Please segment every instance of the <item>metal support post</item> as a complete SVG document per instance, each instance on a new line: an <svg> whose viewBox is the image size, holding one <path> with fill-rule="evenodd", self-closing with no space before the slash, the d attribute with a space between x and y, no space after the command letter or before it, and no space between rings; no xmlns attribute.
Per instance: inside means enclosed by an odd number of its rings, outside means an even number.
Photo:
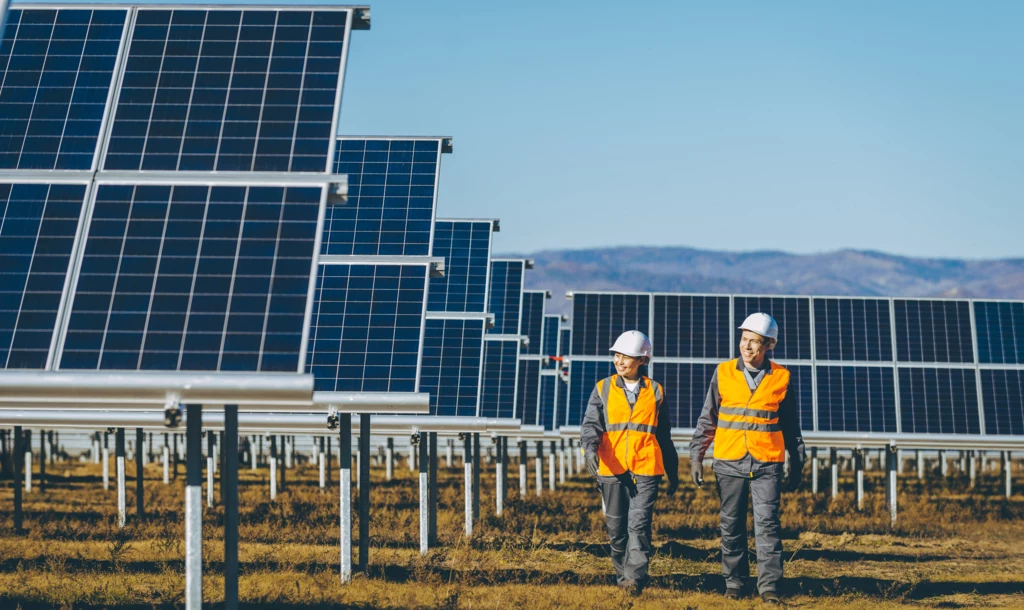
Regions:
<svg viewBox="0 0 1024 610"><path fill-rule="evenodd" d="M91 440L91 459L94 464L98 464L100 460L100 452L99 437L99 433L94 433L94 434Z"/></svg>
<svg viewBox="0 0 1024 610"><path fill-rule="evenodd" d="M180 458L178 443L179 436L176 432L173 436L173 450L172 454L173 460L173 477L177 480L178 473L178 469Z"/></svg>
<svg viewBox="0 0 1024 610"><path fill-rule="evenodd" d="M450 439L446 439L446 466L449 470L453 467L453 439L448 438Z"/></svg>
<svg viewBox="0 0 1024 610"><path fill-rule="evenodd" d="M104 490L109 490L109 434L105 432L103 434L102 463L102 474Z"/></svg>
<svg viewBox="0 0 1024 610"><path fill-rule="evenodd" d="M39 434L40 440L39 481L39 491L44 493L46 482L46 462L47 458L46 435L45 431L41 430Z"/></svg>
<svg viewBox="0 0 1024 610"><path fill-rule="evenodd" d="M163 484L169 484L169 475L170 471L169 458L169 448L168 444L169 440L169 435L164 432L164 441L162 449Z"/></svg>
<svg viewBox="0 0 1024 610"><path fill-rule="evenodd" d="M24 440L24 434L21 426L14 426L13 439L13 477L12 481L13 491L13 522L15 534L20 534L23 530L23 508L22 489L17 479L21 476L23 455L22 444Z"/></svg>
<svg viewBox="0 0 1024 610"><path fill-rule="evenodd" d="M527 491L527 458L528 460L526 441L522 440L518 441L520 452L519 470L520 476L520 496L525 498Z"/></svg>
<svg viewBox="0 0 1024 610"><path fill-rule="evenodd" d="M555 475L556 443L555 441L551 441L549 447L550 451L548 455L548 483L549 491L555 491Z"/></svg>
<svg viewBox="0 0 1024 610"><path fill-rule="evenodd" d="M280 473L280 478L279 485L282 492L286 489L286 475L289 465L285 456L287 455L286 442L286 436L280 436L278 466Z"/></svg>
<svg viewBox="0 0 1024 610"><path fill-rule="evenodd" d="M914 450L917 472L917 476L919 480L923 481L924 477L925 469L925 463L924 459L920 450Z"/></svg>
<svg viewBox="0 0 1024 610"><path fill-rule="evenodd" d="M224 462L221 472L221 488L224 511L224 588L225 610L238 610L238 539L239 517L238 488L239 455L238 450L238 406L225 404L223 446L222 451Z"/></svg>
<svg viewBox="0 0 1024 610"><path fill-rule="evenodd" d="M479 522L481 513L480 504L480 492L481 458L480 433L473 433L473 467L472 471L473 477L473 512L474 522Z"/></svg>
<svg viewBox="0 0 1024 610"><path fill-rule="evenodd" d="M940 471L943 478L948 477L948 463L949 461L945 451L939 451L940 467Z"/></svg>
<svg viewBox="0 0 1024 610"><path fill-rule="evenodd" d="M855 473L856 479L856 497L857 509L860 510L863 508L864 491L864 461L863 450L859 448L854 450Z"/></svg>
<svg viewBox="0 0 1024 610"><path fill-rule="evenodd" d="M830 448L829 453L830 473L831 495L832 500L836 500L838 497L838 475L839 471L837 453L837 448Z"/></svg>
<svg viewBox="0 0 1024 610"><path fill-rule="evenodd" d="M201 610L202 602L202 448L202 404L187 404L186 459L185 556L186 587L185 594L186 608L190 610Z"/></svg>
<svg viewBox="0 0 1024 610"><path fill-rule="evenodd" d="M886 454L887 477L886 486L887 505L890 515L891 523L895 524L897 517L898 470L897 463L899 460L899 455L895 445L889 445Z"/></svg>
<svg viewBox="0 0 1024 610"><path fill-rule="evenodd" d="M474 522L473 503L472 464L472 440L470 434L460 434L464 444L463 462L465 493L465 533L467 537L471 536L473 529Z"/></svg>
<svg viewBox="0 0 1024 610"><path fill-rule="evenodd" d="M32 492L32 468L33 462L32 449L32 434L31 430L25 430L24 435L24 446L23 462L25 466L25 475L24 484L26 492Z"/></svg>
<svg viewBox="0 0 1024 610"><path fill-rule="evenodd" d="M206 496L207 502L207 507L212 508L214 505L214 466L215 462L214 453L215 434L211 429L206 432L207 444L206 471L207 485L207 492Z"/></svg>
<svg viewBox="0 0 1024 610"><path fill-rule="evenodd" d="M419 528L420 552L422 556L426 556L429 549L429 506L428 457L428 448L429 442L426 433L419 433L417 446L419 455L419 471L418 475L419 487Z"/></svg>
<svg viewBox="0 0 1024 610"><path fill-rule="evenodd" d="M561 439L559 457L559 485L564 486L566 474L566 444L565 439Z"/></svg>
<svg viewBox="0 0 1024 610"><path fill-rule="evenodd" d="M369 546L370 492L371 488L370 471L370 455L371 419L369 414L360 414L359 452L360 460L359 466L360 474L359 499L359 565L364 572L368 566L369 554Z"/></svg>
<svg viewBox="0 0 1024 610"><path fill-rule="evenodd" d="M277 468L278 464L277 453L277 441L276 436L272 435L270 437L270 491L270 497L271 501L275 500L277 496Z"/></svg>
<svg viewBox="0 0 1024 610"><path fill-rule="evenodd" d="M508 474L509 470L508 437L500 437L502 453L501 457L502 463L502 475L500 483L502 493L503 503L509 496Z"/></svg>
<svg viewBox="0 0 1024 610"><path fill-rule="evenodd" d="M536 441L536 452L534 460L535 469L536 491L537 498L542 495L543 483L542 472L543 450L543 441Z"/></svg>
<svg viewBox="0 0 1024 610"><path fill-rule="evenodd" d="M153 434L151 431L148 435L148 439L146 457L146 461L143 466L150 464L154 462Z"/></svg>
<svg viewBox="0 0 1024 610"><path fill-rule="evenodd" d="M1012 495L1012 453L1006 450L1003 454L1003 471L1005 483L1005 496L1009 499Z"/></svg>
<svg viewBox="0 0 1024 610"><path fill-rule="evenodd" d="M353 568L352 561L352 512L351 481L352 427L351 414L342 413L338 415L339 425L339 457L340 531L340 578L342 585L351 581Z"/></svg>
<svg viewBox="0 0 1024 610"><path fill-rule="evenodd" d="M328 486L331 484L332 478L333 459L332 458L332 438L328 436L327 441L327 464L326 468L327 474L327 482Z"/></svg>
<svg viewBox="0 0 1024 610"><path fill-rule="evenodd" d="M496 474L495 487L496 515L501 516L503 512L504 498L503 480L504 476L504 470L505 466L503 456L503 437L496 437L495 441L497 456L495 462Z"/></svg>
<svg viewBox="0 0 1024 610"><path fill-rule="evenodd" d="M819 490L819 467L817 451L817 447L811 447L811 462L812 468L811 472L812 476L812 493L816 495Z"/></svg>
<svg viewBox="0 0 1024 610"><path fill-rule="evenodd" d="M429 504L429 532L428 541L431 546L437 545L437 521L438 499L438 482L437 478L438 462L438 441L436 432L430 432L429 435L429 496L428 500Z"/></svg>
<svg viewBox="0 0 1024 610"><path fill-rule="evenodd" d="M977 459L975 451L968 451L967 455L970 486L972 489L976 487L977 467Z"/></svg>
<svg viewBox="0 0 1024 610"><path fill-rule="evenodd" d="M326 486L326 474L327 468L325 450L326 439L322 435L319 439L318 466L319 472L319 486L322 491Z"/></svg>
<svg viewBox="0 0 1024 610"><path fill-rule="evenodd" d="M144 468L145 452L137 449L136 454L136 509L137 517L140 522L144 519ZM144 440L144 433L142 428L136 428L136 445L141 448Z"/></svg>
<svg viewBox="0 0 1024 610"><path fill-rule="evenodd" d="M394 452L394 439L389 436L386 440L385 460L386 480L390 482L393 478Z"/></svg>

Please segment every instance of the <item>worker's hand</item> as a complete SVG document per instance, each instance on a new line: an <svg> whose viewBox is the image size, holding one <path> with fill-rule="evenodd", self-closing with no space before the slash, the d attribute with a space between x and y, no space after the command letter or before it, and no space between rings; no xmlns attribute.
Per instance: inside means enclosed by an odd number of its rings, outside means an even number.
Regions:
<svg viewBox="0 0 1024 610"><path fill-rule="evenodd" d="M704 483L703 468L702 462L697 460L691 460L691 479L698 488L701 488Z"/></svg>
<svg viewBox="0 0 1024 610"><path fill-rule="evenodd" d="M589 449L585 454L585 465L588 472L592 477L597 478L599 471L599 459L597 453Z"/></svg>
<svg viewBox="0 0 1024 610"><path fill-rule="evenodd" d="M666 495L670 497L675 494L679 486L679 482L678 477L672 477L668 479L668 486L666 491Z"/></svg>
<svg viewBox="0 0 1024 610"><path fill-rule="evenodd" d="M789 476L787 488L788 491L796 491L800 488L802 481L802 476L803 462L791 462L791 466L789 472Z"/></svg>

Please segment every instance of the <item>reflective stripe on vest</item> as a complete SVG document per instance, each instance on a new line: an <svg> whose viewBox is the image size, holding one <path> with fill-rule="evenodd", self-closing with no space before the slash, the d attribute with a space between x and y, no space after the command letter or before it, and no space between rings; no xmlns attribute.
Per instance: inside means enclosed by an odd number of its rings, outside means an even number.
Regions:
<svg viewBox="0 0 1024 610"><path fill-rule="evenodd" d="M785 449L781 426L779 422L779 407L787 392L789 381L789 370L771 361L771 374L764 374L755 392L751 392L743 371L737 369L738 360L734 359L718 365L717 372L718 387L721 398L718 421L714 442L714 458L722 460L739 460L749 453L753 458L763 462L784 462Z"/></svg>
<svg viewBox="0 0 1024 610"><path fill-rule="evenodd" d="M663 398L662 386L646 377L642 378L635 404L631 408L624 389L617 386L617 374L597 382L597 389L604 407L602 412L605 428L598 451L600 461L599 474L606 476L622 474L628 471L635 475L652 476L665 474L661 450L655 435L658 422L658 408Z"/></svg>

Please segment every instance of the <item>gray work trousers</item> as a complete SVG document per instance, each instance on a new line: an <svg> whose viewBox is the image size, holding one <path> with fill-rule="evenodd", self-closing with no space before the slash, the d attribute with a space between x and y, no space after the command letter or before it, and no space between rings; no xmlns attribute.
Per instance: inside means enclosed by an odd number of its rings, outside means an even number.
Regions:
<svg viewBox="0 0 1024 610"><path fill-rule="evenodd" d="M620 478L600 476L598 480L605 506L606 527L610 538L610 553L619 586L634 581L642 585L646 583L649 560L652 550L652 516L661 476L637 476L635 485L636 493L630 498L630 478L625 475Z"/></svg>
<svg viewBox="0 0 1024 610"><path fill-rule="evenodd" d="M757 584L758 592L775 591L783 575L781 528L779 514L781 478L781 468L778 473L773 472L761 473L755 472L753 478L726 476L716 473L717 486L721 502L722 570L728 588L742 588L749 575L747 525L748 489L752 498L756 541L758 579Z"/></svg>

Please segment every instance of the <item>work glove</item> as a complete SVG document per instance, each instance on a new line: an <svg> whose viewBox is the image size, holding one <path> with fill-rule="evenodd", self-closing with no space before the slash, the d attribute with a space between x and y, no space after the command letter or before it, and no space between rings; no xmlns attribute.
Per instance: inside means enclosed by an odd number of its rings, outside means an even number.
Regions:
<svg viewBox="0 0 1024 610"><path fill-rule="evenodd" d="M618 477L620 481L625 487L631 500L636 497L638 493L638 489L636 485L634 477L627 472L625 475Z"/></svg>
<svg viewBox="0 0 1024 610"><path fill-rule="evenodd" d="M679 486L679 481L677 476L673 476L668 479L668 486L666 491L666 495L670 497L675 494Z"/></svg>
<svg viewBox="0 0 1024 610"><path fill-rule="evenodd" d="M803 462L792 462L790 468L787 489L787 491L796 491L800 488L802 481L802 476Z"/></svg>
<svg viewBox="0 0 1024 610"><path fill-rule="evenodd" d="M703 463L699 460L693 459L690 466L691 478L694 483L699 489L704 485L703 469Z"/></svg>
<svg viewBox="0 0 1024 610"><path fill-rule="evenodd" d="M592 450L586 451L584 460L586 468L589 474L596 479L598 477L599 469L599 459L597 453Z"/></svg>

